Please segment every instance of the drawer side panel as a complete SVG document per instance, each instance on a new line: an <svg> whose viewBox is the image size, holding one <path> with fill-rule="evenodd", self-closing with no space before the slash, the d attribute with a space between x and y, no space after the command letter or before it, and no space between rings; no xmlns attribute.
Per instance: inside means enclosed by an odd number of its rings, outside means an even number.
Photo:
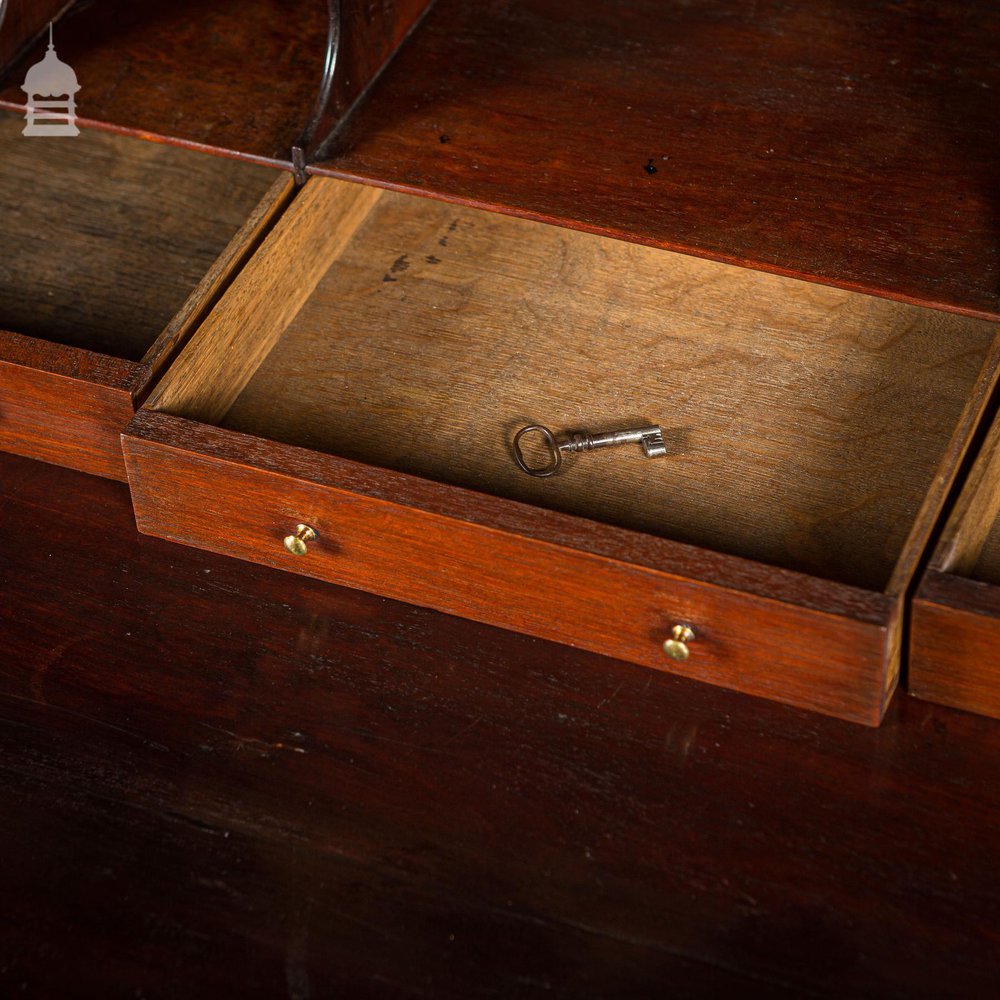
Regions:
<svg viewBox="0 0 1000 1000"><path fill-rule="evenodd" d="M423 606L869 725L880 722L892 674L888 666L889 622L861 621L673 575L668 565L659 570L378 498L171 446L160 441L126 434L122 442L140 532ZM681 664L666 657L661 645L674 623L689 623L698 632L688 660ZM298 522L311 525L319 535L304 557L288 554L282 542Z"/></svg>

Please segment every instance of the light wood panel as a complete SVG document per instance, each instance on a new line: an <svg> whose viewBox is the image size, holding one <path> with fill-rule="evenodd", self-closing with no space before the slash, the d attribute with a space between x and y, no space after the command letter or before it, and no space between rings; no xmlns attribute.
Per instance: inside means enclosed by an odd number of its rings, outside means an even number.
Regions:
<svg viewBox="0 0 1000 1000"><path fill-rule="evenodd" d="M237 399L224 424L235 429L681 540L858 585L884 589L947 453L971 393L982 390L981 367L993 349L995 329L987 323L456 206L385 193ZM670 457L649 461L632 448L578 456L555 479L534 480L515 469L508 444L517 426L540 421L557 431L659 422L664 428Z"/></svg>
<svg viewBox="0 0 1000 1000"><path fill-rule="evenodd" d="M24 137L22 117L3 113L0 124L0 328L129 360L140 360L205 275L274 181L274 170L152 143L86 130L74 138L47 140Z"/></svg>
<svg viewBox="0 0 1000 1000"><path fill-rule="evenodd" d="M964 576L1000 585L1000 421L995 421L985 439L944 531L933 561L934 569L958 576Z"/></svg>
<svg viewBox="0 0 1000 1000"><path fill-rule="evenodd" d="M975 579L1000 586L1000 518L995 513L988 523L989 528L978 559L969 575ZM996 500L1000 505L1000 496Z"/></svg>
<svg viewBox="0 0 1000 1000"><path fill-rule="evenodd" d="M296 186L291 174L278 173L263 197L202 278L144 356L143 391L164 371L180 345L184 343L213 307L228 284L252 256L260 242L294 198Z"/></svg>
<svg viewBox="0 0 1000 1000"><path fill-rule="evenodd" d="M993 413L993 421L972 464L912 603L908 689L916 697L1000 718L1000 500L1000 424Z"/></svg>
<svg viewBox="0 0 1000 1000"><path fill-rule="evenodd" d="M149 397L151 407L182 412L187 416L209 422L220 420L307 299L327 267L339 256L382 193L378 189L355 185L337 185L326 188L311 185L296 202L295 212L282 220L263 245L252 266L236 277L228 293L192 338L188 348Z"/></svg>

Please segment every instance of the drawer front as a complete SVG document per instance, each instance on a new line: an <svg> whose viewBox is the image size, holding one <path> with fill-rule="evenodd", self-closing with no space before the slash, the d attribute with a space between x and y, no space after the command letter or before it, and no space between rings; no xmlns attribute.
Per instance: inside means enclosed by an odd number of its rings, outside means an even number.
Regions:
<svg viewBox="0 0 1000 1000"><path fill-rule="evenodd" d="M1000 719L1000 587L930 570L926 575L913 603L908 686L909 693L921 699Z"/></svg>
<svg viewBox="0 0 1000 1000"><path fill-rule="evenodd" d="M79 375L61 374L5 359L4 340L0 334L0 450L121 481L127 480L119 438L134 411L131 394L124 386L130 375L128 363L104 358L92 369L85 364L78 366ZM64 362L71 349L59 347L59 360ZM50 345L38 344L36 354L44 352Z"/></svg>
<svg viewBox="0 0 1000 1000"><path fill-rule="evenodd" d="M397 502L390 495L375 496L299 478L241 460L187 450L130 431L122 438L139 531L198 547L382 595L870 725L878 725L895 682L890 666L895 614L879 622L825 612L681 576L567 545ZM689 625L695 633L686 662L668 657L663 645L675 625ZM302 523L316 532L302 556L290 553L283 542ZM176 419L142 412L132 427L152 419Z"/></svg>

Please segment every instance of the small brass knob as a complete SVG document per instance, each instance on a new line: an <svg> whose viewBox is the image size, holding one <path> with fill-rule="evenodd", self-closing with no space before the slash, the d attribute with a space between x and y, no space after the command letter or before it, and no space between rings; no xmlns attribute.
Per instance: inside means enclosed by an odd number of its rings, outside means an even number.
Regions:
<svg viewBox="0 0 1000 1000"><path fill-rule="evenodd" d="M294 534L285 537L283 541L285 548L292 554L298 556L302 556L306 555L308 550L307 543L317 539L317 534L315 530L309 526L304 524L297 524Z"/></svg>
<svg viewBox="0 0 1000 1000"><path fill-rule="evenodd" d="M671 659L682 662L689 658L690 652L688 644L696 640L696 634L690 626L679 624L675 624L671 631L671 637L664 641L663 646L664 651Z"/></svg>

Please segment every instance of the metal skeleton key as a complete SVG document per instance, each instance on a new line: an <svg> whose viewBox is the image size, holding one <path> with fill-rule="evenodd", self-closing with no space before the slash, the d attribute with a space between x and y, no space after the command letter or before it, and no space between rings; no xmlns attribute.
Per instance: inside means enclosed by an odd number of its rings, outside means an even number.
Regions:
<svg viewBox="0 0 1000 1000"><path fill-rule="evenodd" d="M572 453L617 446L632 443L641 443L644 454L649 458L663 456L667 453L661 427L657 425L614 431L593 435L582 433L573 433L559 440L546 426L530 425L519 429L513 440L513 449L515 460L520 469L531 476L546 477L553 475L561 468L563 452ZM519 443L523 436L532 432L540 433L550 453L550 462L543 467L535 468L527 465Z"/></svg>

